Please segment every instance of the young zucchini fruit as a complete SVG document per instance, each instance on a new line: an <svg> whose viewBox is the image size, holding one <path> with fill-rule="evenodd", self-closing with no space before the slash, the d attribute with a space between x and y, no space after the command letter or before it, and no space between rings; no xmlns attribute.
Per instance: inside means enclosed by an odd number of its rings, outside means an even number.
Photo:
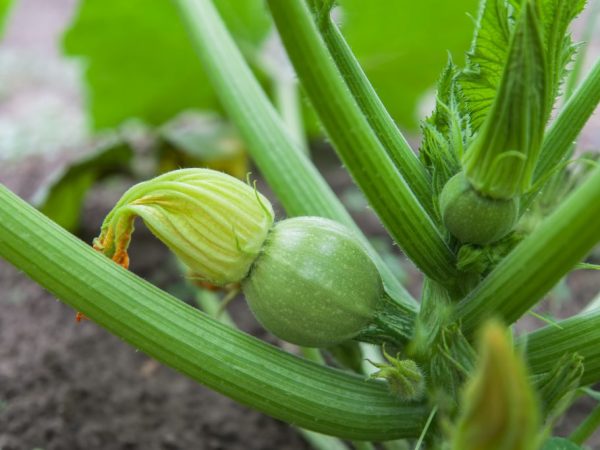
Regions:
<svg viewBox="0 0 600 450"><path fill-rule="evenodd" d="M497 241L509 233L517 222L519 215L519 201L518 197L503 199L492 198L477 191L468 181L463 172L459 172L446 183L440 195L439 202L443 220L450 233L457 238L460 242L481 245L489 244Z"/></svg>
<svg viewBox="0 0 600 450"><path fill-rule="evenodd" d="M248 276L241 283L250 308L263 326L277 336L289 342L309 347L323 347L339 343L354 337L369 324L383 294L383 286L377 269L356 237L345 227L333 221L316 217L301 217L284 220L276 224L267 238L261 253L255 261Z"/></svg>
<svg viewBox="0 0 600 450"><path fill-rule="evenodd" d="M250 308L263 326L281 339L303 346L328 347L364 334L369 341L392 340L402 326L402 319L394 316L394 303L385 296L382 281L376 267L357 237L343 225L327 219L315 217L292 218L274 224L273 210L268 200L247 184L225 174L207 169L187 169L171 172L135 186L126 193L106 218L99 237L94 241L94 247L126 268L128 261L127 248L131 239L135 217L140 216L152 232L174 252L196 278L217 286L241 284Z"/></svg>

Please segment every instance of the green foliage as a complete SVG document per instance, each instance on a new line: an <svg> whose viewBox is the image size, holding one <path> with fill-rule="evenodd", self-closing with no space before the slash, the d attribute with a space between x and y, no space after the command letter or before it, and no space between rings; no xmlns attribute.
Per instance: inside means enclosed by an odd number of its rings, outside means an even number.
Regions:
<svg viewBox="0 0 600 450"><path fill-rule="evenodd" d="M467 13L472 13L476 10L477 0L460 0L449 2L433 0L424 0L416 2L412 0L371 0L367 2L363 0L339 0L342 9L342 30L350 45L370 80L394 119L400 123L413 126L416 124L415 108L423 93L434 84L447 58L447 50L461 56L467 47L472 27Z"/></svg>
<svg viewBox="0 0 600 450"><path fill-rule="evenodd" d="M84 0L72 25L65 36L64 47L68 55L80 57L85 66L90 114L93 125L96 129L115 127L130 118L140 118L151 124L159 125L186 108L216 109L217 103L216 96L195 53L174 3L169 0L132 0L128 1L112 0ZM242 47L252 52L262 40L269 28L266 12L260 0L236 0L235 4L225 0L215 2L228 26Z"/></svg>
<svg viewBox="0 0 600 450"><path fill-rule="evenodd" d="M506 0L483 0L481 4L474 39L471 44L471 48L467 55L467 65L461 77L461 84L469 109L473 131L478 131L494 101L504 68L504 63L507 58L512 26L512 15L509 16L509 9Z"/></svg>
<svg viewBox="0 0 600 450"><path fill-rule="evenodd" d="M79 12L65 38L66 53L81 58L86 68L89 106L94 127L100 129L114 126L131 117L137 117L157 126L185 108L218 109L216 95L196 57L173 2L166 0L133 0L125 2L117 0L82 0ZM345 33L394 118L405 125L415 125L415 106L421 96L435 81L448 49L460 54L467 45L469 37L469 19L465 13L474 10L477 0L462 0L451 3L442 3L432 0L417 3L407 0L392 2L377 0L368 4L355 0L343 0ZM259 0L218 0L214 3L243 51L256 63L258 47L270 26L263 2ZM406 69L416 65L420 67L418 71ZM372 33L372 27L376 27L379 33ZM442 27L445 33L437 32Z"/></svg>
<svg viewBox="0 0 600 450"><path fill-rule="evenodd" d="M549 86L546 109L549 111L553 104L555 99L558 94L559 88L567 72L567 65L573 58L576 48L572 41L570 34L568 34L569 25L577 15L581 13L586 3L586 0L541 0L541 15L547 63L547 71L549 79Z"/></svg>
<svg viewBox="0 0 600 450"><path fill-rule="evenodd" d="M467 64L460 81L471 111L473 131L477 131L482 124L495 99L508 55L513 30L522 2L518 0L482 0L475 36L467 57ZM567 31L570 23L582 11L586 0L540 0L534 2L536 10L540 12L541 31L544 37L544 49L549 87L545 95L545 109L548 115L557 95L559 85L566 72L566 67L574 53L574 47Z"/></svg>

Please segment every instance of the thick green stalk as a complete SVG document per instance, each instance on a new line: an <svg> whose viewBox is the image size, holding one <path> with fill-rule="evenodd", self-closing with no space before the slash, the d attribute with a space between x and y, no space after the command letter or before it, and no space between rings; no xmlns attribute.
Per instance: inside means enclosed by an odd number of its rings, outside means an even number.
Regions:
<svg viewBox="0 0 600 450"><path fill-rule="evenodd" d="M67 304L147 354L217 391L274 417L314 431L358 440L384 440L417 435L427 416L426 406L401 404L391 397L385 384L366 381L360 377L318 365L286 353L257 339L224 325L162 291L125 270L64 230L0 185L0 255Z"/></svg>
<svg viewBox="0 0 600 450"><path fill-rule="evenodd" d="M430 177L424 166L420 162L381 101L339 29L328 14L324 14L318 22L323 38L335 62L354 98L389 156L421 204L431 217L435 217L432 200L433 196Z"/></svg>
<svg viewBox="0 0 600 450"><path fill-rule="evenodd" d="M525 347L527 361L532 374L537 375L551 371L559 359L565 354L576 353L583 357L583 362L585 369L581 381L581 385L588 385L600 381L600 311L594 311L584 315L580 315L558 322L558 326L550 325L527 335L520 339L518 343L520 347Z"/></svg>
<svg viewBox="0 0 600 450"><path fill-rule="evenodd" d="M337 152L388 231L405 253L428 276L445 285L453 285L456 276L455 257L444 240L439 230L390 159L349 90L319 33L310 11L303 0L268 0L274 20L291 61Z"/></svg>
<svg viewBox="0 0 600 450"><path fill-rule="evenodd" d="M302 150L296 144L251 71L210 0L177 0L183 18L188 26L191 38L212 84L229 116L234 122L247 143L251 156L290 216L314 215L333 219L356 230L369 250L381 273L388 291L397 299L407 306L407 312L416 309L416 303L369 244L340 202Z"/></svg>
<svg viewBox="0 0 600 450"><path fill-rule="evenodd" d="M539 179L550 172L556 165L562 162L588 120L594 112L600 101L600 60L597 60L591 72L581 84L565 105L545 135L540 155L535 171L535 181Z"/></svg>
<svg viewBox="0 0 600 450"><path fill-rule="evenodd" d="M470 334L486 318L493 315L499 315L508 323L512 323L531 308L600 241L600 166L591 172L583 184L578 188L530 235L519 244L486 278L457 305L457 318L461 320L466 334Z"/></svg>

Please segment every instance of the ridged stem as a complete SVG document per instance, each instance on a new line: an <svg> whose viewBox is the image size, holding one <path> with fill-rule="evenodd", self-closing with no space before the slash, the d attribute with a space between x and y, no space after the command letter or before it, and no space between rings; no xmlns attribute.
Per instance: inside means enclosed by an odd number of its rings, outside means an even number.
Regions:
<svg viewBox="0 0 600 450"><path fill-rule="evenodd" d="M518 341L518 345L525 348L525 355L532 375L539 375L551 371L557 362L565 354L576 353L583 357L584 371L580 384L587 385L600 381L600 311L593 311L587 314L575 316L559 322L555 325L550 325L524 336Z"/></svg>
<svg viewBox="0 0 600 450"><path fill-rule="evenodd" d="M418 435L427 415L427 407L416 404L401 404L391 397L385 384L366 381L361 377L324 367L286 353L257 339L224 325L162 291L122 268L64 230L0 185L0 256L24 272L58 298L143 352L199 382L238 401L279 419L314 431L357 440L384 440Z"/></svg>
<svg viewBox="0 0 600 450"><path fill-rule="evenodd" d="M339 29L327 13L318 20L320 31L333 59L355 100L387 153L423 207L431 217L435 217L433 206L433 196L430 177L424 166L420 162L381 101Z"/></svg>
<svg viewBox="0 0 600 450"><path fill-rule="evenodd" d="M319 33L310 11L303 0L268 0L274 20L288 54L308 96L336 150L347 168L390 234L410 259L428 276L445 285L453 285L456 275L455 256L449 248L436 225L419 201L386 152L348 88Z"/></svg>

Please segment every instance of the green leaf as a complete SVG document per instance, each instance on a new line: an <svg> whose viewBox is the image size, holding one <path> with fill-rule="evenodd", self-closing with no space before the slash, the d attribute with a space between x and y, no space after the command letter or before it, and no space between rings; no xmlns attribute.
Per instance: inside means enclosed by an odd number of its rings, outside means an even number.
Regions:
<svg viewBox="0 0 600 450"><path fill-rule="evenodd" d="M586 0L541 0L541 6L544 40L544 44L546 49L547 63L547 68L549 75L549 85L547 110L550 110L558 93L559 87L566 73L567 64L572 60L576 49L570 36L567 31L571 22L582 11L586 4Z"/></svg>
<svg viewBox="0 0 600 450"><path fill-rule="evenodd" d="M547 440L542 447L541 450L583 450L583 447L581 447L572 442L567 439L559 437L554 437Z"/></svg>
<svg viewBox="0 0 600 450"><path fill-rule="evenodd" d="M482 0L475 37L467 57L467 65L461 78L461 82L472 116L472 124L475 132L481 126L494 100L508 54L512 30L521 8L522 0ZM535 0L534 5L540 12L541 31L544 37L544 50L546 62L546 69L549 76L545 110L548 115L558 93L560 83L566 73L566 67L574 54L575 48L567 31L571 22L583 9L586 0Z"/></svg>
<svg viewBox="0 0 600 450"><path fill-rule="evenodd" d="M214 114L203 114L192 111L188 111L179 115L162 126L157 131L160 139L159 156L159 173L186 167L205 167L224 172L241 179L245 178L249 171L245 145L231 124Z"/></svg>
<svg viewBox="0 0 600 450"><path fill-rule="evenodd" d="M133 155L131 148L120 140L113 137L100 144L92 154L84 157L58 172L54 176L52 181L35 194L37 206L40 211L63 227L71 231L76 230L79 224L82 203L88 190L97 179L108 173L126 168Z"/></svg>
<svg viewBox="0 0 600 450"><path fill-rule="evenodd" d="M415 109L424 92L434 85L450 51L457 55L462 55L467 47L472 32L472 23L467 14L476 11L477 0L457 0L450 2L434 0L422 0L418 2L411 0L371 0L367 2L363 0L339 0L342 10L342 31L353 51L359 60L369 79L394 119L405 126L416 126Z"/></svg>
<svg viewBox="0 0 600 450"><path fill-rule="evenodd" d="M64 40L64 48L68 55L80 57L86 68L86 80L88 84L88 99L93 126L98 129L113 127L133 116L156 125L161 124L182 110L190 108L216 109L216 96L197 57L174 3L169 0L127 0L84 0L76 17ZM236 0L235 4L229 1L217 0L216 3L228 26L244 49L253 49L261 41L269 27L268 17L260 0Z"/></svg>
<svg viewBox="0 0 600 450"><path fill-rule="evenodd" d="M479 129L494 101L496 94L504 69L504 65L507 58L513 21L509 14L506 0L482 0L480 8L474 38L467 56L467 64L460 79L461 84L471 116L471 124L475 132Z"/></svg>

